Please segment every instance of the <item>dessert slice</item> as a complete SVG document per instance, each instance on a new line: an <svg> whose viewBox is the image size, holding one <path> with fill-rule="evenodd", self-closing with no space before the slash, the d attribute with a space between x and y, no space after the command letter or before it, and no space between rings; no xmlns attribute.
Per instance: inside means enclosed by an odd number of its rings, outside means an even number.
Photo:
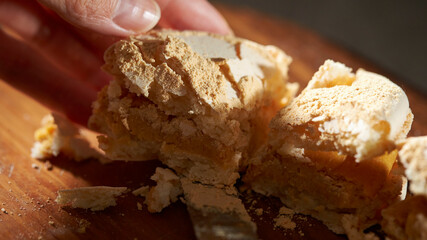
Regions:
<svg viewBox="0 0 427 240"><path fill-rule="evenodd" d="M406 96L400 88L384 77L359 69L356 74L342 64L328 60L318 71L303 92L275 116L270 125L271 129L268 143L257 158L253 158L244 179L245 183L261 194L279 197L284 204L298 212L310 215L320 220L336 233L345 233L341 221L346 214L357 218L357 223L352 223L362 229L378 221L380 216L379 211L384 207L401 198L406 181L395 165L397 151L393 150L395 141L406 135L413 120Z"/></svg>
<svg viewBox="0 0 427 240"><path fill-rule="evenodd" d="M411 196L404 200L394 204L386 209L382 211L383 219L381 223L384 231L391 239L407 239L416 240L427 239L427 136L422 137L414 137L406 139L399 144L399 160L405 168L405 174L410 182L409 189Z"/></svg>
<svg viewBox="0 0 427 240"><path fill-rule="evenodd" d="M246 159L266 140L269 122L276 112L289 101L296 91L298 85L286 83L288 66L292 59L274 46L264 46L245 40L229 36L222 36L199 32L152 31L146 35L138 36L118 42L109 48L105 54L105 64L104 69L115 77L108 87L102 90L93 106L93 114L89 122L90 127L105 134L99 138L100 146L110 158L118 160L139 160L158 159L176 171L178 175L184 175L193 180L208 184L231 185L239 177L238 170L244 168Z"/></svg>

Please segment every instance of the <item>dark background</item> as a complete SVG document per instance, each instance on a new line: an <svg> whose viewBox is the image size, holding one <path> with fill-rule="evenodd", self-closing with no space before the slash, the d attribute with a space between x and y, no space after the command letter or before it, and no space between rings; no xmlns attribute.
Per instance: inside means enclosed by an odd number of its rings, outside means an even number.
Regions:
<svg viewBox="0 0 427 240"><path fill-rule="evenodd" d="M213 3L219 3L254 9L268 14L274 17L290 21L312 30L338 44L362 56L395 75L427 96L427 1L367 0L265 0L212 0Z"/></svg>

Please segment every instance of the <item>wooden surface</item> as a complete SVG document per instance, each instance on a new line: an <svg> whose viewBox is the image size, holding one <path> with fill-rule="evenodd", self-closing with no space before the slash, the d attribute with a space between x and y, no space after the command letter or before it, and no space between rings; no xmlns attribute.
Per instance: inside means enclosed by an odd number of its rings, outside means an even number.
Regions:
<svg viewBox="0 0 427 240"><path fill-rule="evenodd" d="M133 189L150 182L149 178L159 164L157 161L124 163L118 162L107 165L102 165L93 160L77 163L63 157L52 159L53 169L48 171L42 162L30 158L30 151L33 141L33 132L39 125L41 118L50 111L27 96L0 81L0 205L6 212L0 211L0 239L88 239L194 239L194 235L189 217L183 204L177 202L159 214L149 214L145 209L137 210L137 202L143 203L143 199L128 194L118 199L118 206L96 213L78 209L60 208L54 201L58 189L96 185L119 186L126 186ZM355 69L360 67L383 74L404 88L409 98L415 119L410 135L427 135L427 97L421 95L409 88L399 79L379 69L374 65L302 28L290 23L275 20L251 11L219 7L234 30L236 35L265 44L272 44L280 47L293 57L290 73L290 81L300 82L303 87L324 60L330 58L342 62ZM346 239L330 232L321 224L314 220L305 220L299 217L294 220L300 224L296 231L284 231L272 228L272 220L278 213L279 202L275 199L260 198L256 196L245 196L244 202L249 206L253 198L258 199L254 207L264 207L265 213L261 218L256 217L259 235L263 239ZM83 219L91 223L84 234L78 232ZM32 164L38 165L40 169L33 169Z"/></svg>

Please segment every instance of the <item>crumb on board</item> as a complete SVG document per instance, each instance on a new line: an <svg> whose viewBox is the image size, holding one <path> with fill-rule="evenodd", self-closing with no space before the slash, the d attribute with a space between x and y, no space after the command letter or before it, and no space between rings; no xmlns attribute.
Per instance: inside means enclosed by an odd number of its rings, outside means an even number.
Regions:
<svg viewBox="0 0 427 240"><path fill-rule="evenodd" d="M157 183L156 185L151 187L147 186L143 186L133 191L132 190L132 195L145 197L144 203L147 207L148 211L153 213L156 212L160 212L172 203L176 202L180 198L178 196L182 194L182 190L180 185L179 178L172 170L158 167L155 172L155 174L151 176L151 179Z"/></svg>
<svg viewBox="0 0 427 240"><path fill-rule="evenodd" d="M263 209L262 208L259 208L255 209L255 211L256 215L261 216L263 213Z"/></svg>
<svg viewBox="0 0 427 240"><path fill-rule="evenodd" d="M284 206L279 209L279 213L277 217L274 220L274 227L280 227L278 228L288 229L292 230L296 228L296 223L292 221L292 219L295 213L295 211L291 209Z"/></svg>
<svg viewBox="0 0 427 240"><path fill-rule="evenodd" d="M90 222L84 219L80 219L79 221L79 225L77 229L77 232L82 234L85 233L86 233L86 228L88 228L91 224Z"/></svg>
<svg viewBox="0 0 427 240"><path fill-rule="evenodd" d="M139 188L133 191L132 190L132 194L136 196L140 196L145 197L146 195L149 191L149 186L143 186Z"/></svg>
<svg viewBox="0 0 427 240"><path fill-rule="evenodd" d="M284 206L282 206L279 210L279 214L282 215L294 215L295 213L295 211L291 209Z"/></svg>
<svg viewBox="0 0 427 240"><path fill-rule="evenodd" d="M285 229L289 229L292 230L296 228L296 223L292 221L291 217L285 215L281 215L274 219L274 226L277 227Z"/></svg>
<svg viewBox="0 0 427 240"><path fill-rule="evenodd" d="M97 134L91 131L81 127L73 123L64 116L58 113L54 112L53 113L46 115L42 120L40 128L36 130L34 134L35 142L31 150L31 157L40 160L46 160L52 157L56 157L61 153L77 161L81 161L86 159L93 158L98 160L102 163L107 163L111 161L103 155L99 149L91 143L91 139L95 139Z"/></svg>
<svg viewBox="0 0 427 240"><path fill-rule="evenodd" d="M137 203L137 208L138 210L142 210L142 204L138 202Z"/></svg>
<svg viewBox="0 0 427 240"><path fill-rule="evenodd" d="M108 207L112 206L116 206L116 198L124 193L128 189L125 187L119 187L97 186L91 187L84 187L80 188L68 189L59 190L57 199L55 201L59 204L65 205L66 204L70 204L74 208L78 208L89 209L95 211L103 210Z"/></svg>
<svg viewBox="0 0 427 240"><path fill-rule="evenodd" d="M49 171L53 169L53 166L50 161L46 161L45 164L46 171L47 170Z"/></svg>

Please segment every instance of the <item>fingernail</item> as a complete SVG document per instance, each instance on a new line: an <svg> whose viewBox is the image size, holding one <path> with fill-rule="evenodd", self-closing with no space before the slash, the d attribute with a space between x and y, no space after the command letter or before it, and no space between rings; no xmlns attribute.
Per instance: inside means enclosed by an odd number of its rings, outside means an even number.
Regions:
<svg viewBox="0 0 427 240"><path fill-rule="evenodd" d="M141 32L145 32L153 28L157 23L160 17L160 9L157 3L153 0L120 0L116 8L115 13L112 20L116 24L121 28L130 31L137 33Z"/></svg>

